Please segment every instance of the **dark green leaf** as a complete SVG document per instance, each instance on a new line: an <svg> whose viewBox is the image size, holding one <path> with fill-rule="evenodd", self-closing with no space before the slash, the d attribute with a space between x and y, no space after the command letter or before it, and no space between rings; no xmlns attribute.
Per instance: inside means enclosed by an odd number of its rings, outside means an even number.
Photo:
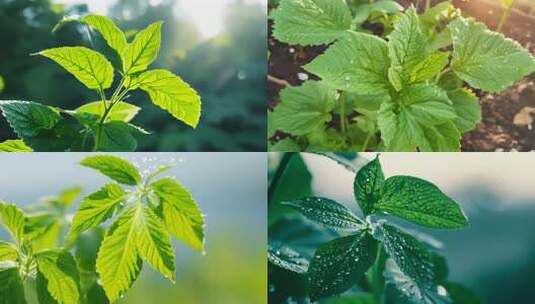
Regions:
<svg viewBox="0 0 535 304"><path fill-rule="evenodd" d="M362 210L365 215L372 213L375 204L379 199L385 180L379 159L379 156L378 156L358 171L354 180L354 194L357 201Z"/></svg>
<svg viewBox="0 0 535 304"><path fill-rule="evenodd" d="M268 246L268 260L273 264L279 267L293 272L300 273L306 273L309 266L309 262L303 256L293 249L287 246L275 243L269 243Z"/></svg>
<svg viewBox="0 0 535 304"><path fill-rule="evenodd" d="M319 247L314 256L310 264L309 270L310 282L310 297L312 301L325 297L341 293L347 290L356 283L359 278L368 270L375 261L377 250L377 243L370 234L365 231L355 235L339 238L329 242Z"/></svg>
<svg viewBox="0 0 535 304"><path fill-rule="evenodd" d="M60 119L60 115L54 110L47 106L42 105L38 103L29 101L17 101L12 100L8 101L0 101L0 107L9 124L18 135L23 138L37 135L42 130L49 130L53 128Z"/></svg>
<svg viewBox="0 0 535 304"><path fill-rule="evenodd" d="M102 125L101 136L99 146L101 151L110 152L122 152L135 151L137 147L137 142L133 134L139 133L139 131L128 124L123 122L117 121L112 121Z"/></svg>
<svg viewBox="0 0 535 304"><path fill-rule="evenodd" d="M0 270L0 304L27 304L24 296L24 290L23 283L19 275L19 268L9 268L8 269Z"/></svg>

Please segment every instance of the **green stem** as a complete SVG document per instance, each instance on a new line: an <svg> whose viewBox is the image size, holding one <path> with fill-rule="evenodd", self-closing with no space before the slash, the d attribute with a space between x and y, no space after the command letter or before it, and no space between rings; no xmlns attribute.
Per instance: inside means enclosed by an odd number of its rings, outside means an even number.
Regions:
<svg viewBox="0 0 535 304"><path fill-rule="evenodd" d="M268 203L271 203L272 200L276 190L280 182L280 180L288 166L289 162L294 154L294 152L285 152L282 156L282 157L270 184L268 190Z"/></svg>
<svg viewBox="0 0 535 304"><path fill-rule="evenodd" d="M370 270L371 271L370 276L370 284L373 290L373 294L376 301L376 303L382 303L382 296L384 292L384 285L385 285L383 273L384 272L386 257L384 250L381 244L379 244L377 254L376 260L374 264Z"/></svg>
<svg viewBox="0 0 535 304"><path fill-rule="evenodd" d="M366 152L367 148L368 148L369 142L372 139L370 138L374 135L372 133L368 133L363 144L362 148L362 152Z"/></svg>
<svg viewBox="0 0 535 304"><path fill-rule="evenodd" d="M500 19L497 29L497 31L501 32L503 27L507 20L516 1L517 0L513 0L510 6L507 7L503 13Z"/></svg>
<svg viewBox="0 0 535 304"><path fill-rule="evenodd" d="M426 0L425 4L425 8L424 12L426 12L430 9L431 5L431 0Z"/></svg>
<svg viewBox="0 0 535 304"><path fill-rule="evenodd" d="M341 132L344 133L346 132L346 123L345 106L346 98L344 94L342 94L342 96L340 98L340 114L339 112L340 122Z"/></svg>
<svg viewBox="0 0 535 304"><path fill-rule="evenodd" d="M29 277L24 280L23 284L24 288L24 293L26 301L27 304L39 304L39 301L37 293L37 288L36 279L34 278L29 278Z"/></svg>

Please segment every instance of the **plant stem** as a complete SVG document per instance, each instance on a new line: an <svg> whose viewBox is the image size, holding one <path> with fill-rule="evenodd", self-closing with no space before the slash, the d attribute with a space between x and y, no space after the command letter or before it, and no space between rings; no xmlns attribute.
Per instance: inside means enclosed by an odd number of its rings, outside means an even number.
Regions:
<svg viewBox="0 0 535 304"><path fill-rule="evenodd" d="M384 291L384 280L383 273L385 266L386 256L383 248L381 244L379 244L377 254L376 260L374 264L371 269L371 276L370 281L373 291L373 295L377 303L382 303L382 295Z"/></svg>
<svg viewBox="0 0 535 304"><path fill-rule="evenodd" d="M426 12L430 9L431 5L431 0L426 0L425 4L425 8L424 12Z"/></svg>
<svg viewBox="0 0 535 304"><path fill-rule="evenodd" d="M340 125L342 133L345 133L346 131L346 127L345 118L346 120L345 113L345 104L346 98L345 100L345 95L342 95L340 99L340 111L339 115L340 119Z"/></svg>
<svg viewBox="0 0 535 304"><path fill-rule="evenodd" d="M36 280L37 279L29 277L25 279L23 283L25 299L27 304L39 304L38 296L37 295Z"/></svg>
<svg viewBox="0 0 535 304"><path fill-rule="evenodd" d="M372 136L372 133L368 133L366 138L365 139L365 140L362 147L362 152L366 152L367 149Z"/></svg>
<svg viewBox="0 0 535 304"><path fill-rule="evenodd" d="M513 0L511 3L511 5L506 8L505 9L500 19L499 23L497 27L497 31L501 32L503 27L509 16L514 5L516 1L517 0Z"/></svg>
<svg viewBox="0 0 535 304"><path fill-rule="evenodd" d="M289 162L294 154L296 153L294 152L284 152L281 159L279 165L278 165L273 177L268 189L268 203L271 203L272 200L276 190L280 182L280 180L285 171L288 166Z"/></svg>

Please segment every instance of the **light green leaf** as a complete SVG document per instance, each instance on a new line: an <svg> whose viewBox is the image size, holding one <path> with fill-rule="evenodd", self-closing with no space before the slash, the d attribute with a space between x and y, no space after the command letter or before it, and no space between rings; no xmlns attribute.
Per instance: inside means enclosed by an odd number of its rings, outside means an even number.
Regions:
<svg viewBox="0 0 535 304"><path fill-rule="evenodd" d="M121 102L113 106L111 111L108 115L106 121L116 121L129 122L137 115L140 110L140 108L134 105L125 102ZM95 115L101 117L105 114L105 109L104 105L102 101L96 101L89 103L85 104L75 110L78 113L87 113Z"/></svg>
<svg viewBox="0 0 535 304"><path fill-rule="evenodd" d="M306 198L283 202L281 204L289 206L295 209L311 220L322 224L330 228L341 230L356 231L362 228L363 222L348 209L344 206L330 199L318 197L308 197Z"/></svg>
<svg viewBox="0 0 535 304"><path fill-rule="evenodd" d="M137 33L132 43L129 44L124 50L122 54L123 68L124 73L128 75L146 70L148 67L156 58L160 49L161 39L161 29L163 22L157 22L150 25L145 29Z"/></svg>
<svg viewBox="0 0 535 304"><path fill-rule="evenodd" d="M33 152L33 150L29 147L21 140L7 140L1 143L0 144L0 152Z"/></svg>
<svg viewBox="0 0 535 304"><path fill-rule="evenodd" d="M359 170L354 179L354 194L357 201L365 216L373 212L374 205L380 197L384 185L385 179L379 159L379 155L375 159L369 162Z"/></svg>
<svg viewBox="0 0 535 304"><path fill-rule="evenodd" d="M84 47L62 47L60 48L47 49L38 53L39 54L53 60L64 68L86 86L90 89L106 89L111 86L113 79L113 68L110 62L100 53Z"/></svg>
<svg viewBox="0 0 535 304"><path fill-rule="evenodd" d="M83 166L95 169L110 178L122 184L131 185L133 186L139 184L142 180L141 176L139 172L135 166L129 162L121 158L116 156L106 155L96 155L94 156L89 156L82 160L80 164Z"/></svg>
<svg viewBox="0 0 535 304"><path fill-rule="evenodd" d="M67 188L61 191L57 198L53 200L52 204L58 205L62 207L67 208L71 207L72 205L76 200L79 196L82 190L83 189L79 186L75 186L73 187Z"/></svg>
<svg viewBox="0 0 535 304"><path fill-rule="evenodd" d="M381 0L369 3L359 4L355 9L355 15L353 19L353 24L361 24L365 22L369 18L371 14L375 13L386 14L391 14L396 13L403 10L403 6L392 0Z"/></svg>
<svg viewBox="0 0 535 304"><path fill-rule="evenodd" d="M393 176L386 180L381 197L375 206L375 210L402 218L427 227L445 229L455 229L465 227L468 223L467 219L456 202L444 194L440 189L430 182L415 177L407 176Z"/></svg>
<svg viewBox="0 0 535 304"><path fill-rule="evenodd" d="M79 208L76 212L72 221L72 225L69 234L69 238L74 238L80 233L97 226L111 217L116 210L118 206L126 200L127 193L118 185L114 183L109 183L97 191L84 198Z"/></svg>
<svg viewBox="0 0 535 304"><path fill-rule="evenodd" d="M6 242L0 241L0 263L6 261L11 261L15 262L19 260L19 255L17 249L13 244ZM1 266L0 269L2 268Z"/></svg>
<svg viewBox="0 0 535 304"><path fill-rule="evenodd" d="M299 44L304 46L326 44L333 42L350 29L352 17L348 5L342 0L285 0L280 3L278 8L272 12L271 17L274 21L273 30L273 36L280 41L291 44Z"/></svg>
<svg viewBox="0 0 535 304"><path fill-rule="evenodd" d="M506 9L511 7L515 1L516 0L499 0L499 1L502 5Z"/></svg>
<svg viewBox="0 0 535 304"><path fill-rule="evenodd" d="M303 257L296 251L290 247L279 244L268 243L268 261L274 265L287 270L297 273L306 273L308 269L309 265L308 260Z"/></svg>
<svg viewBox="0 0 535 304"><path fill-rule="evenodd" d="M4 77L0 76L0 94L2 93L5 87L5 83L3 78Z"/></svg>
<svg viewBox="0 0 535 304"><path fill-rule="evenodd" d="M414 84L402 90L397 97L395 102L386 102L381 105L378 118L378 124L381 131L381 135L388 150L393 151L412 151L417 147L427 147L431 145L428 138L426 137L424 128L428 128L446 123L456 118L456 115L446 93L438 87L434 85L420 84Z"/></svg>
<svg viewBox="0 0 535 304"><path fill-rule="evenodd" d="M35 102L27 101L20 101L10 100L8 101L0 101L0 108L2 111L4 116L17 135L21 137L29 137L37 135L42 130L48 130L53 128L60 119L60 115L54 110L47 106Z"/></svg>
<svg viewBox="0 0 535 304"><path fill-rule="evenodd" d="M78 304L80 299L78 283L78 274L75 261L68 252L48 251L40 252L36 257L38 270L47 281L47 289L51 296L60 304Z"/></svg>
<svg viewBox="0 0 535 304"><path fill-rule="evenodd" d="M118 54L121 54L128 44L125 36L123 32L115 25L113 21L105 16L95 15L87 15L81 19L82 22L88 25L99 32L106 41L109 46L113 49L117 51Z"/></svg>
<svg viewBox="0 0 535 304"><path fill-rule="evenodd" d="M352 92L366 93L368 95L383 95L389 93L389 87L387 74L389 63L387 44L383 39L366 33L352 32L340 39L327 49L325 53L317 57L310 63L304 66L306 70L320 77L323 81L337 89Z"/></svg>
<svg viewBox="0 0 535 304"><path fill-rule="evenodd" d="M365 231L358 234L336 239L320 246L316 251L312 260L308 271L310 283L310 297L312 301L325 297L342 293L347 290L357 282L372 265L375 261L377 253L377 243L369 233Z"/></svg>
<svg viewBox="0 0 535 304"><path fill-rule="evenodd" d="M415 10L412 6L394 23L394 29L388 37L388 54L391 61L391 65L389 69L390 78L400 79L403 87L410 82L410 72L419 64L427 58L427 39L420 29L419 20Z"/></svg>
<svg viewBox="0 0 535 304"><path fill-rule="evenodd" d="M412 302L426 304L448 304L447 297L439 296L437 287L434 281L433 261L429 252L417 239L394 226L386 224L378 227L375 237L382 241L385 250L390 258L386 263L385 278L387 282L395 285L397 289L401 292Z"/></svg>
<svg viewBox="0 0 535 304"><path fill-rule="evenodd" d="M525 49L515 41L504 37L502 34L488 30L485 25L463 17L459 17L448 25L452 34L453 42L453 58L451 66L453 70L459 77L467 82L473 87L486 91L493 92L500 92L525 76L535 71L535 58Z"/></svg>
<svg viewBox="0 0 535 304"><path fill-rule="evenodd" d="M447 152L456 152L460 150L460 144L461 134L453 121L447 121L447 122L440 124L432 126L422 126L423 132L423 137L418 145L420 152L432 152L436 151Z"/></svg>
<svg viewBox="0 0 535 304"><path fill-rule="evenodd" d="M449 52L435 52L430 55L424 60L414 66L410 73L409 83L420 82L430 80L437 76L446 66L449 60Z"/></svg>
<svg viewBox="0 0 535 304"><path fill-rule="evenodd" d="M25 220L24 213L16 206L12 204L6 204L0 200L0 222L8 231L16 242L20 245L22 245L24 240L24 226Z"/></svg>
<svg viewBox="0 0 535 304"><path fill-rule="evenodd" d="M112 121L102 125L101 134L99 142L99 150L106 152L131 152L136 150L137 146L137 142L133 134L142 133L139 129L132 125L125 123L121 121Z"/></svg>
<svg viewBox="0 0 535 304"><path fill-rule="evenodd" d="M153 103L170 113L174 117L179 120L194 128L198 125L201 113L201 99L197 92L179 77L166 70L152 70L141 74L135 81L140 88L148 93Z"/></svg>
<svg viewBox="0 0 535 304"><path fill-rule="evenodd" d="M175 270L174 251L165 226L152 209L147 206L143 207L139 204L139 208L142 208L141 214L136 225L139 227L137 242L137 248L139 255L145 259L151 266L173 282L175 279Z"/></svg>
<svg viewBox="0 0 535 304"><path fill-rule="evenodd" d="M278 152L299 152L303 150L301 146L294 140L293 139L288 137L278 141L274 144L270 144L269 149L269 151Z"/></svg>
<svg viewBox="0 0 535 304"><path fill-rule="evenodd" d="M335 108L337 91L323 83L315 81L308 81L299 87L288 87L280 92L281 101L275 108L271 115L272 128L296 135L304 135L315 131L326 123L331 120L331 111Z"/></svg>
<svg viewBox="0 0 535 304"><path fill-rule="evenodd" d="M204 250L204 219L200 209L191 195L179 182L171 178L163 178L151 184L151 188L160 200L162 211L162 215L165 226L171 235L197 250Z"/></svg>
<svg viewBox="0 0 535 304"><path fill-rule="evenodd" d="M453 104L453 107L458 117L455 120L455 124L460 131L460 132L465 133L470 131L474 129L477 123L481 122L481 108L479 104L478 99L470 90L466 89L458 89L447 93Z"/></svg>
<svg viewBox="0 0 535 304"><path fill-rule="evenodd" d="M137 241L140 227L137 226L142 209L136 204L125 209L119 217L105 237L102 243L97 256L96 269L100 277L101 283L110 302L114 302L118 299L129 289L140 273L142 266L142 261L139 256L137 249Z"/></svg>
<svg viewBox="0 0 535 304"><path fill-rule="evenodd" d="M18 268L8 268L10 269L0 270L0 304L25 304L27 303L25 299L23 282L20 277Z"/></svg>

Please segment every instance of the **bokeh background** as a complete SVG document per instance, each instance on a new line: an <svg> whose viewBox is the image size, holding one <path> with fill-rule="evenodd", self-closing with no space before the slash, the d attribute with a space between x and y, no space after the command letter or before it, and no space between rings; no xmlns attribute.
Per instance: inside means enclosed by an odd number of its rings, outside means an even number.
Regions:
<svg viewBox="0 0 535 304"><path fill-rule="evenodd" d="M488 304L519 303L533 303L535 292L533 285L535 278L535 170L535 157L528 153L383 153L380 157L385 176L400 175L412 175L432 182L461 205L468 217L470 224L468 228L454 231L426 229L400 220L395 222L404 227L427 233L443 243L443 248L438 252L446 256L450 269L449 280L460 283L472 289ZM304 254L311 254L310 245L317 241L325 242L336 237L335 233L305 220L306 224L317 230L312 234L305 228L296 226L294 219L302 219L301 215L286 207L278 207L275 201L290 193L307 192L305 188L297 185L299 180L311 178L311 186L308 190L314 195L332 198L361 215L353 196L353 174L330 159L314 154L302 153L302 157L310 174L306 173L302 165L293 164L294 173L289 179L287 192L274 196L269 205L269 237L299 235L291 245L304 249ZM359 168L375 157L375 153L344 154ZM270 153L269 167L271 174L276 167L281 154Z"/></svg>
<svg viewBox="0 0 535 304"><path fill-rule="evenodd" d="M267 270L266 245L267 226L266 221L266 179L267 161L264 153L132 153L128 154L117 154L135 162L143 172L164 164L175 163L175 168L168 172L189 189L206 216L206 256L175 241L177 272L176 284L172 284L149 267L144 267L139 278L119 303L138 304L154 303L165 304L193 304L216 303L226 304L247 303L266 303ZM85 194L96 191L108 180L97 172L78 165L79 161L87 155L83 153L59 153L5 154L0 158L0 198L24 208L37 201L44 196L55 195L66 187L81 186ZM7 239L7 233L0 227L0 239Z"/></svg>
<svg viewBox="0 0 535 304"><path fill-rule="evenodd" d="M267 8L266 0L70 0L0 0L0 74L5 80L5 90L0 95L0 99L29 100L73 110L83 103L97 100L96 92L91 92L58 65L42 57L28 55L50 47L83 45L105 53L109 51L106 45L97 34L89 41L85 28L75 23L69 24L53 35L51 31L55 24L65 15L93 13L102 14L112 18L128 34L141 29L158 20L164 21L161 52L157 60L151 67L170 69L191 84L203 98L203 112L198 129L192 129L177 121L164 111L151 104L146 94L142 92L133 93L129 100L143 109L133 122L155 133L151 136L139 137L139 151L266 151L265 77L267 66L266 44L267 36L266 20ZM0 141L15 137L2 117L0 121Z"/></svg>

